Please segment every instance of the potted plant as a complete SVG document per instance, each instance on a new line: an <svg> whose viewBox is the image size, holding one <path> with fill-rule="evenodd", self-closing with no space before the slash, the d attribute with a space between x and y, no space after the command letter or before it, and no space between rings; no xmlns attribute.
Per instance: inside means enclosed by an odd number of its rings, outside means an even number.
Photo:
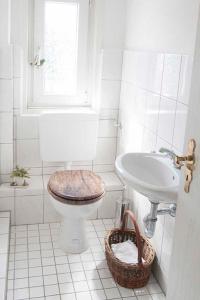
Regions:
<svg viewBox="0 0 200 300"><path fill-rule="evenodd" d="M19 166L15 166L17 167L12 171L11 176L12 179L13 177L13 182L12 184L14 185L21 186L25 185L26 182L25 181L26 178L30 178L30 177L28 172L29 171L24 168L20 168Z"/></svg>

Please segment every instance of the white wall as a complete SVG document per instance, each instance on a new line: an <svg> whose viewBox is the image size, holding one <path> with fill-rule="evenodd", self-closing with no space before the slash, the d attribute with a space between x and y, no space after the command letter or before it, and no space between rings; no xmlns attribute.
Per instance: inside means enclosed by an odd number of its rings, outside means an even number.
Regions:
<svg viewBox="0 0 200 300"><path fill-rule="evenodd" d="M142 50L146 49L148 50L172 53L187 54L193 54L194 49L198 12L198 8L199 0L167 0L169 1L161 0L127 0L127 25L125 45L126 48Z"/></svg>
<svg viewBox="0 0 200 300"><path fill-rule="evenodd" d="M0 210L11 210L12 214L12 224L20 224L30 222L34 223L55 221L58 217L50 206L47 200L47 194L44 190L44 177L46 181L50 174L56 170L64 168L64 163L49 163L41 161L39 147L38 115L26 114L22 114L22 102L24 98L23 85L26 74L24 66L29 63L27 56L27 20L28 16L27 9L28 0L11 0L11 40L12 45L4 47L0 47L0 159L0 169L1 183L10 182L10 173L13 168L13 157L14 159L14 165L18 164L25 167L30 168L31 178L30 187L26 190L24 194L12 189L6 184L1 185L0 194ZM116 155L117 133L117 128L113 126L118 117L120 90L122 59L123 32L124 26L125 6L123 0L106 0L102 18L102 39L103 61L101 79L101 97L98 140L97 151L97 155L94 161L81 162L74 162L72 168L77 170L82 168L93 170L109 177L109 172L114 170L114 163ZM114 187L107 193L107 197L101 209L98 213L98 217L113 217L115 212L115 202L122 197L122 187ZM10 11L6 5L1 13L4 17L1 21L10 22L8 17ZM97 213L92 216L97 217ZM14 155L13 152L13 143L14 145Z"/></svg>
<svg viewBox="0 0 200 300"><path fill-rule="evenodd" d="M0 44L8 44L10 41L10 0L1 0L0 3Z"/></svg>
<svg viewBox="0 0 200 300"><path fill-rule="evenodd" d="M92 162L83 162L81 168L86 168L101 172L114 170L114 163L116 155L117 134L117 130L114 126L118 117L118 112L120 92L121 69L122 63L122 50L124 34L125 4L123 0L106 0L102 16L102 42L101 46L103 50L103 62L101 78L101 92L100 115L99 132L96 159ZM22 116L22 103L25 99L25 92L23 89L23 83L26 78L26 67L28 63L27 52L28 54L27 31L28 13L27 0L11 0L12 22L11 32L12 42L18 50L20 45L24 55L20 59L20 51L18 51L16 60L23 60L23 71L20 75L14 82L14 111L15 109L14 138L15 147L14 156L15 164L26 166L31 168L30 172L34 175L51 174L55 169L64 167L64 164L52 163L43 163L40 158L39 150L38 117L28 114ZM74 168L78 168L79 163L74 163Z"/></svg>
<svg viewBox="0 0 200 300"><path fill-rule="evenodd" d="M126 4L124 0L105 0L104 2L104 6L103 27L103 33L102 48L113 49L123 49L124 45L124 32L125 20L126 8Z"/></svg>
<svg viewBox="0 0 200 300"><path fill-rule="evenodd" d="M188 109L189 107L189 96L191 73L198 13L198 0L171 0L167 1L161 0L127 0L127 5L125 37L125 49L123 59L123 66L120 103L119 120L122 124L122 129L119 133L118 148L118 152L139 151L149 151L158 150L163 146L173 150L177 153L182 153L183 149L184 137ZM152 241L157 253L156 264L154 269L162 287L166 292L167 286L169 264L173 239L174 227L175 219L169 216L160 216L157 224L155 236ZM134 209L142 229L143 226L143 218L149 211L149 201L144 197L135 192L131 189L128 189L127 194L132 201Z"/></svg>
<svg viewBox="0 0 200 300"><path fill-rule="evenodd" d="M173 150L177 153L182 153L183 149L184 137L188 107L188 91L190 87L191 63L191 56L186 55L162 53L143 51L129 51L124 51L122 79L122 83L119 118L122 128L119 135L118 148L118 153L135 152L145 152L158 151L162 146ZM159 216L155 235L152 240L156 253L157 276L165 290L168 274L169 263L171 255L171 248L173 240L173 231L175 219L170 216ZM127 195L133 202L133 207L141 228L143 228L143 217L150 212L150 202L144 197L128 188Z"/></svg>

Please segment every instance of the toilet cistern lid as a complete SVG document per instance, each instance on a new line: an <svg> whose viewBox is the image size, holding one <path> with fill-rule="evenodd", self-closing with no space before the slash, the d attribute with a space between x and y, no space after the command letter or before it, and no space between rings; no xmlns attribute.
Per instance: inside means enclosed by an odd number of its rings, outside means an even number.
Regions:
<svg viewBox="0 0 200 300"><path fill-rule="evenodd" d="M84 170L67 170L63 171L58 171L51 175L48 184L48 189L51 195L52 193L54 197L57 196L57 200L68 203L73 204L87 204L95 202L99 199L102 198L105 192L104 188L104 184L101 178L92 171Z"/></svg>

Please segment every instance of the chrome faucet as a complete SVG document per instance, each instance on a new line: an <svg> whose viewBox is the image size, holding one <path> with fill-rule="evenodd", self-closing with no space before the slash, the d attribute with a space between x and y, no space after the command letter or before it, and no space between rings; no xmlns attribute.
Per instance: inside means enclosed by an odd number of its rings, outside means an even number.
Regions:
<svg viewBox="0 0 200 300"><path fill-rule="evenodd" d="M181 165L177 164L176 158L177 160L177 156L173 151L166 148L163 148L163 147L159 149L159 152L162 153L166 154L167 156L168 157L172 160L174 167L178 169L181 167L179 166Z"/></svg>

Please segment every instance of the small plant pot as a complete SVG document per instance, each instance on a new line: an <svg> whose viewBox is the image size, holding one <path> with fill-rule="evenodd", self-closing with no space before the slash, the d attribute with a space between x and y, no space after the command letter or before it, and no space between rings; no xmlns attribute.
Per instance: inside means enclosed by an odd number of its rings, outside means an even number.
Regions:
<svg viewBox="0 0 200 300"><path fill-rule="evenodd" d="M25 181L26 180L22 177L16 177L14 178L14 182L15 182L17 186L23 186Z"/></svg>

